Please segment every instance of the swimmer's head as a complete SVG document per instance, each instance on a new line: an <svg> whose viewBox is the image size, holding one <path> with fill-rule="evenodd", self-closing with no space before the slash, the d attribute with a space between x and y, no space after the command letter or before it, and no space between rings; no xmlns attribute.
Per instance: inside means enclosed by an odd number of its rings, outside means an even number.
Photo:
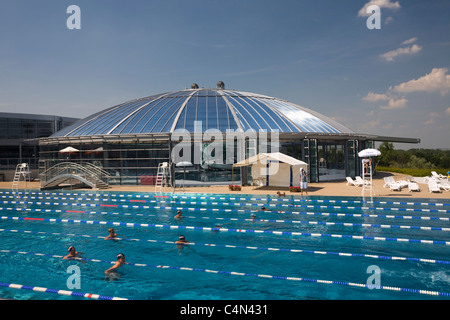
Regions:
<svg viewBox="0 0 450 320"><path fill-rule="evenodd" d="M108 231L109 233L113 233L114 231L114 229L113 228L109 228Z"/></svg>
<svg viewBox="0 0 450 320"><path fill-rule="evenodd" d="M185 240L185 236L184 235L180 235L179 238L180 241L184 241Z"/></svg>
<svg viewBox="0 0 450 320"><path fill-rule="evenodd" d="M123 258L124 260L125 258L124 254L120 253L117 255L117 260L119 260Z"/></svg>
<svg viewBox="0 0 450 320"><path fill-rule="evenodd" d="M71 246L69 246L68 251L68 252L75 251L75 247Z"/></svg>

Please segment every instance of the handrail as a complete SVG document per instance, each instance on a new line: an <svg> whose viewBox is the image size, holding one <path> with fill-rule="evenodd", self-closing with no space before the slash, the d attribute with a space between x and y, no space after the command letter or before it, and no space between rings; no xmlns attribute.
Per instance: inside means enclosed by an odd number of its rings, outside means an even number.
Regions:
<svg viewBox="0 0 450 320"><path fill-rule="evenodd" d="M78 164L79 163L69 162L61 162L49 168L45 171L44 170L43 174L48 172L56 168L61 167L65 167L69 166L74 167L80 167L84 168L88 167L93 169L96 171L100 172L105 175L109 175L109 173L101 168L92 164L88 162L82 162Z"/></svg>
<svg viewBox="0 0 450 320"><path fill-rule="evenodd" d="M41 182L41 188L53 181L57 180L58 177L70 176L77 177L81 178L95 185L99 183L108 184L103 180L109 180L110 174L104 170L92 164L84 162L85 163L62 162L54 166L39 174Z"/></svg>

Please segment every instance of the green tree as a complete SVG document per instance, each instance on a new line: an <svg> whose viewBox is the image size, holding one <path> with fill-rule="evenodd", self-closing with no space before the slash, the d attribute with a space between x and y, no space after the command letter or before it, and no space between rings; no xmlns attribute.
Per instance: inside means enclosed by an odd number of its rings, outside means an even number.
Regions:
<svg viewBox="0 0 450 320"><path fill-rule="evenodd" d="M379 146L378 150L382 153L381 154L378 158L378 165L387 167L390 166L393 159L394 149L394 145L392 144L394 143L384 142Z"/></svg>

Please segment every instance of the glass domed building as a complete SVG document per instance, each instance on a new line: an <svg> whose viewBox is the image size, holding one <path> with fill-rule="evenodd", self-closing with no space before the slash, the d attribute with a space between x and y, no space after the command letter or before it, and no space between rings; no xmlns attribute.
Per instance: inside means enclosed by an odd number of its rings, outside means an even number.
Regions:
<svg viewBox="0 0 450 320"><path fill-rule="evenodd" d="M260 152L278 151L308 163L310 180L314 182L337 179L358 175L357 151L374 146L374 141L418 143L418 139L383 137L357 133L324 115L285 100L258 94L225 89L224 83L220 81L215 89L204 89L193 83L190 89L154 95L125 102L96 113L69 126L47 138L40 139L40 166L42 171L60 162L67 160L67 155L58 152L69 145L80 151L70 155L70 161L89 162L102 167L112 175L111 183L124 184L140 184L143 177L155 176L159 162L174 163L173 156L179 142L191 146L190 152L182 151L182 158L194 165L189 168L187 180L202 182L231 182L231 164ZM219 154L216 148L210 148L211 142L224 144L223 152ZM249 180L246 170L241 170L243 181ZM229 135L233 145L225 145ZM224 138L218 139L221 133ZM218 157L224 161L217 161Z"/></svg>

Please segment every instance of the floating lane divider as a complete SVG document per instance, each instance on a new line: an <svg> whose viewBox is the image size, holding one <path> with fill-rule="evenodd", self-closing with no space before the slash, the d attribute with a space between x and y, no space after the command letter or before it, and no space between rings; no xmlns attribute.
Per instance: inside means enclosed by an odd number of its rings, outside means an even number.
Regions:
<svg viewBox="0 0 450 320"><path fill-rule="evenodd" d="M195 199L202 199L225 200L249 200L253 201L284 202L307 202L330 203L343 203L360 204L364 203L375 204L381 204L385 205L387 204L415 206L450 206L450 203L430 203L412 202L390 201L373 201L351 200L322 199L298 198L266 198L244 197L231 197L209 196L200 196L196 195L192 196L176 195L175 194L170 196L172 198Z"/></svg>
<svg viewBox="0 0 450 320"><path fill-rule="evenodd" d="M435 291L415 289L386 286L378 286L344 281L324 280L307 278L295 277L279 276L263 274L247 273L231 271L223 271L200 268L185 267L161 265L142 264L126 262L125 264L133 266L163 269L168 269L184 271L192 271L227 275L251 277L291 281L305 282L309 282L330 285L342 285L352 287L364 288L371 289L375 288L383 290L412 293L416 294L449 297L450 293ZM23 252L8 250L0 250L0 252L9 253L27 254L43 256L52 256L47 254ZM84 261L114 263L113 261L104 261L96 259L79 258L75 260Z"/></svg>
<svg viewBox="0 0 450 320"><path fill-rule="evenodd" d="M340 217L365 217L376 218L399 219L407 219L430 220L450 221L450 217L411 216L374 214L341 213L313 212L289 211L277 211L279 212L266 211L266 213L277 213L301 215L333 216ZM122 208L143 209L148 209L173 210L177 210L198 211L202 212L206 211L217 212L227 212L250 213L260 213L263 211L256 210L234 209L201 208L179 207L144 206L115 205ZM71 213L98 213L96 212L89 212L78 210L73 210L55 209L57 210L47 209L17 208L0 207L0 211L10 211L14 210L18 211L43 212L55 212L60 213L64 212ZM52 203L48 202L44 203L40 202L29 202L26 204L66 205L79 206L85 207L88 206L99 207L103 206L99 204L78 204L74 203L70 204L66 203ZM107 214L120 215L120 213L115 213L101 212L101 214ZM124 215L134 215L129 213L121 213Z"/></svg>
<svg viewBox="0 0 450 320"><path fill-rule="evenodd" d="M221 202L197 202L193 201L187 202L188 201L160 200L136 200L133 202L158 203L168 203L170 204L175 203L197 205L224 206L245 206L256 207L267 206L271 208L278 207L288 207L309 208L332 209L368 210L395 211L404 211L442 213L450 213L450 210L438 209L399 208L393 207L380 207L346 206L311 205L293 204L283 204L249 203ZM132 201L134 200L118 199L120 200L112 199L88 198L76 198L54 197L36 197L38 198L56 200L54 199L63 200L97 201L109 201L118 202ZM24 204L28 203L35 204L35 202L21 201L0 201L3 203L15 203ZM108 204L110 205L102 204L99 206L110 207L122 207L125 205ZM89 204L87 205L95 206L95 204ZM69 204L72 205L81 205L79 204ZM6 196L2 196L2 198L7 198ZM36 204L42 204L40 201ZM10 198L14 198L9 196L8 196Z"/></svg>
<svg viewBox="0 0 450 320"><path fill-rule="evenodd" d="M52 205L57 206L66 205L82 207L106 207L121 208L144 209L162 209L169 210L167 209L200 211L221 211L228 212L226 211L234 212L231 210L237 210L237 212L251 213L256 212L262 212L259 210L233 209L202 208L178 207L166 207L151 205L147 205L143 206L139 205L107 204L73 203L44 202L22 201L0 201L0 203L9 204L21 204ZM437 220L450 221L450 217L425 217L403 216L380 215L368 214L335 213L317 213L320 215L354 216L380 217L385 218L398 217L402 218L403 217L410 219L415 218L413 219ZM272 213L297 214L301 214L304 212L294 211L278 211ZM426 212L441 212L444 210L430 210ZM309 208L318 206L303 206ZM410 211L408 210L398 210L401 211ZM397 209L395 208L386 208L389 209ZM200 204L206 204L205 202Z"/></svg>
<svg viewBox="0 0 450 320"><path fill-rule="evenodd" d="M151 224L130 223L120 222L98 221L64 219L35 218L23 217L15 217L1 216L0 219L6 220L8 219L13 220L36 221L70 223L91 224L108 225L120 226L135 227L158 228L176 229L183 230L190 230L213 231L227 232L265 234L296 236L321 237L344 238L361 240L384 241L404 242L440 245L450 245L450 241L413 239L388 237L374 237L354 235L330 234L283 231L248 229L228 229L222 227L218 228L190 226Z"/></svg>
<svg viewBox="0 0 450 320"><path fill-rule="evenodd" d="M250 197L239 197L233 196L231 197L204 195L193 194L189 195L181 195L170 193L163 195L154 195L153 193L139 194L108 193L65 193L59 192L55 193L49 192L30 192L0 191L0 193L17 195L18 194L22 194L26 195L31 194L37 194L50 195L48 194L62 195L91 196L117 198L172 198L195 199L231 200L242 200L263 201L286 202L308 202L331 203L364 203L381 204L385 205L388 204L414 206L450 206L450 203L430 202L415 202L393 201L375 201L353 200L320 199L313 199L295 198L294 196L287 198L278 198L280 197L273 198L267 197L257 198L249 196Z"/></svg>
<svg viewBox="0 0 450 320"><path fill-rule="evenodd" d="M406 229L430 231L439 231L450 232L450 228L441 227L423 226L398 225L380 224L359 223L337 222L329 221L325 222L319 221L285 220L279 219L237 218L201 216L201 217L184 215L183 218L189 218L197 219L199 218L209 220L232 221L262 222L276 223L295 224L321 225L332 226L357 227L375 227L385 229ZM161 217L170 217L169 215L161 214L157 215L151 214L143 215L145 214L137 214L109 212L84 211L64 210L63 209L59 210L46 211L49 212L90 214L113 215L119 216L122 215L128 216L133 215L143 217L152 217L156 216ZM21 208L0 208L0 210L18 211L33 212L42 212L43 209ZM189 208L177 208L177 210L186 210Z"/></svg>
<svg viewBox="0 0 450 320"><path fill-rule="evenodd" d="M19 284L15 284L5 283L0 282L0 287L5 287L14 289L29 290L39 292L52 293L60 295L69 296L73 296L86 298L100 300L129 300L125 298L114 297L95 294L78 292L72 291L52 289L48 288L32 286L28 286Z"/></svg>
<svg viewBox="0 0 450 320"><path fill-rule="evenodd" d="M273 251L296 253L304 253L326 255L332 255L340 257L351 257L366 258L399 261L407 261L437 264L450 264L450 261L426 258L405 257L377 255L372 254L356 253L340 252L324 251L300 249L275 248L271 247L263 247L247 246L223 244L199 243L193 242L189 242L188 246L220 247L224 248L243 249ZM67 236L99 239L104 240L105 236L97 236L80 234L58 233L51 233L40 231L17 230L13 229L0 229L0 232L7 232L44 235ZM118 237L114 240L123 241L130 241L168 244L173 245L175 241L149 239L145 240L133 238L122 238Z"/></svg>

